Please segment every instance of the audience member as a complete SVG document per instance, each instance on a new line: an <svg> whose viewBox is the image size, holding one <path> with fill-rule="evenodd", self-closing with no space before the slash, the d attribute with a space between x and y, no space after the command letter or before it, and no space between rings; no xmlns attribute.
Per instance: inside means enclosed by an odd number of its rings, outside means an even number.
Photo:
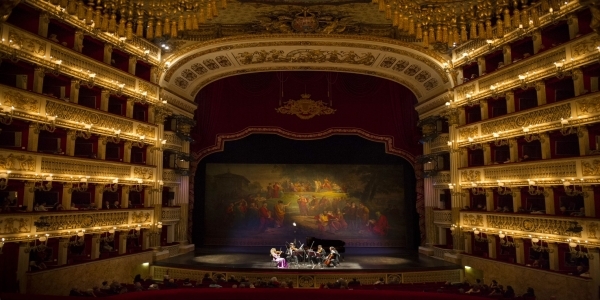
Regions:
<svg viewBox="0 0 600 300"><path fill-rule="evenodd" d="M134 285L134 291L138 292L139 291L143 291L143 286L142 288L141 282L135 282Z"/></svg>
<svg viewBox="0 0 600 300"><path fill-rule="evenodd" d="M530 287L528 287L526 293L521 296L524 298L535 298L535 296L534 289Z"/></svg>
<svg viewBox="0 0 600 300"><path fill-rule="evenodd" d="M222 286L218 284L214 281L212 281L209 286L209 288L222 288Z"/></svg>
<svg viewBox="0 0 600 300"><path fill-rule="evenodd" d="M201 283L204 284L211 284L213 281L209 273L206 273L203 278Z"/></svg>
<svg viewBox="0 0 600 300"><path fill-rule="evenodd" d="M503 297L506 298L513 298L515 297L515 293L512 287L510 285L506 287L506 291L504 293Z"/></svg>
<svg viewBox="0 0 600 300"><path fill-rule="evenodd" d="M144 280L142 279L140 274L137 274L135 277L133 282L135 283L139 282L143 282Z"/></svg>
<svg viewBox="0 0 600 300"><path fill-rule="evenodd" d="M189 278L187 278L183 281L182 286L189 287L193 286L192 283L191 283Z"/></svg>
<svg viewBox="0 0 600 300"><path fill-rule="evenodd" d="M279 282L276 277L272 277L269 282L268 286L273 288L277 288L280 287L281 284Z"/></svg>
<svg viewBox="0 0 600 300"><path fill-rule="evenodd" d="M148 289L149 290L159 290L159 288L157 284L151 284Z"/></svg>
<svg viewBox="0 0 600 300"><path fill-rule="evenodd" d="M168 288L177 288L178 286L175 282L175 280L173 279L169 279L167 283L164 285Z"/></svg>
<svg viewBox="0 0 600 300"><path fill-rule="evenodd" d="M385 280L382 278L378 278L380 279L373 284L377 285L381 285L385 284Z"/></svg>
<svg viewBox="0 0 600 300"><path fill-rule="evenodd" d="M360 281L359 281L355 278L354 278L349 282L348 283L348 287L352 288L357 287L361 285Z"/></svg>

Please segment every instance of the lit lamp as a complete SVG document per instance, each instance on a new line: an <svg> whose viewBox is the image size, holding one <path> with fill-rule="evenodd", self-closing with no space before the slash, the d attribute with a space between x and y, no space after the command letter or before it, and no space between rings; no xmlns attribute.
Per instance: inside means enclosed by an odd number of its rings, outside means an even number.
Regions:
<svg viewBox="0 0 600 300"><path fill-rule="evenodd" d="M91 89L95 85L95 81L96 73L89 73L88 76L88 80L86 82L86 86Z"/></svg>
<svg viewBox="0 0 600 300"><path fill-rule="evenodd" d="M4 190L6 189L8 185L8 181L10 176L11 171L7 171L6 173L0 174L0 190Z"/></svg>

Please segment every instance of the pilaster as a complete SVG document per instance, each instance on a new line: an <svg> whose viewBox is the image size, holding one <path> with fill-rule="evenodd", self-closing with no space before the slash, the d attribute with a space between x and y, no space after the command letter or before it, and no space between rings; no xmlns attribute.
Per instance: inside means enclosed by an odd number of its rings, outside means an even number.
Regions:
<svg viewBox="0 0 600 300"><path fill-rule="evenodd" d="M96 199L95 202L97 208L102 208L104 200L103 201L104 186L101 184L93 184L95 190L94 190L96 194L95 199Z"/></svg>
<svg viewBox="0 0 600 300"><path fill-rule="evenodd" d="M489 258L494 259L498 258L497 257L497 242L496 237L495 235L487 234L488 250L488 254Z"/></svg>
<svg viewBox="0 0 600 300"><path fill-rule="evenodd" d="M545 208L546 214L553 215L557 212L555 212L554 195L554 191L552 187L544 187Z"/></svg>
<svg viewBox="0 0 600 300"><path fill-rule="evenodd" d="M572 77L574 88L574 94L576 97L581 95L584 94L585 87L584 86L584 78L582 70L579 68L577 68L572 71Z"/></svg>
<svg viewBox="0 0 600 300"><path fill-rule="evenodd" d="M505 93L505 98L507 110L508 115L509 114L515 112L515 108L514 93L512 92L509 92Z"/></svg>
<svg viewBox="0 0 600 300"><path fill-rule="evenodd" d="M136 70L137 58L135 55L131 55L129 58L128 63L128 72L131 74L135 75Z"/></svg>
<svg viewBox="0 0 600 300"><path fill-rule="evenodd" d="M49 14L46 12L41 12L39 17L38 34L39 35L45 38L49 37L48 36L48 26L50 21L49 18Z"/></svg>
<svg viewBox="0 0 600 300"><path fill-rule="evenodd" d="M547 159L551 158L551 151L550 140L549 136L547 132L544 132L539 134L542 154L542 159Z"/></svg>
<svg viewBox="0 0 600 300"><path fill-rule="evenodd" d="M112 57L113 46L111 44L107 43L106 42L104 46L103 59L104 63L111 65Z"/></svg>
<svg viewBox="0 0 600 300"><path fill-rule="evenodd" d="M542 50L542 45L543 47L542 40L541 32L538 28L538 30L533 31L532 37L533 45L533 54L536 54Z"/></svg>
<svg viewBox="0 0 600 300"><path fill-rule="evenodd" d="M542 81L536 81L535 84L536 94L538 107L539 106L546 104L546 87L544 82Z"/></svg>
<svg viewBox="0 0 600 300"><path fill-rule="evenodd" d="M510 45L504 45L503 48L503 55L504 65L506 66L512 63L512 60L511 49Z"/></svg>
<svg viewBox="0 0 600 300"><path fill-rule="evenodd" d="M65 151L66 155L70 156L74 156L76 138L76 131L74 130L67 130L66 148Z"/></svg>
<svg viewBox="0 0 600 300"><path fill-rule="evenodd" d="M42 67L37 67L34 69L33 88L33 92L41 94L43 91L43 85L45 74L45 69Z"/></svg>
<svg viewBox="0 0 600 300"><path fill-rule="evenodd" d="M58 253L57 265L63 265L67 264L68 253L69 249L68 250L69 244L69 238L59 238Z"/></svg>
<svg viewBox="0 0 600 300"><path fill-rule="evenodd" d="M80 85L80 81L76 79L72 79L71 81L70 94L70 101L73 103L78 103L79 93Z"/></svg>
<svg viewBox="0 0 600 300"><path fill-rule="evenodd" d="M23 204L23 205L28 207L25 209L29 212L33 211L34 203L34 193L32 190L34 186L34 182L32 181L26 181L25 184Z"/></svg>
<svg viewBox="0 0 600 300"><path fill-rule="evenodd" d="M63 185L63 189L62 200L61 204L62 204L64 209L67 210L71 208L72 200L72 193L68 190L70 190L70 183L64 182Z"/></svg>
<svg viewBox="0 0 600 300"><path fill-rule="evenodd" d="M583 188L584 194L583 193L585 212L585 216L588 217L596 217L595 212L594 190L592 187L588 186L584 186Z"/></svg>
<svg viewBox="0 0 600 300"><path fill-rule="evenodd" d="M516 263L524 265L525 263L525 257L524 242L522 238L514 238L515 249L516 255Z"/></svg>
<svg viewBox="0 0 600 300"><path fill-rule="evenodd" d="M559 257L558 244L554 242L548 242L547 247L548 245L549 253L549 262L550 270L557 271L559 271Z"/></svg>
<svg viewBox="0 0 600 300"><path fill-rule="evenodd" d="M488 101L486 100L482 100L480 101L481 119L484 120L485 120L489 118L489 114Z"/></svg>
<svg viewBox="0 0 600 300"><path fill-rule="evenodd" d="M30 123L29 125L28 132L28 139L27 150L33 152L37 152L38 149L39 133L36 129L35 124Z"/></svg>
<svg viewBox="0 0 600 300"><path fill-rule="evenodd" d="M108 110L110 94L110 91L105 89L104 88L101 92L101 98L100 109L103 111L107 112Z"/></svg>

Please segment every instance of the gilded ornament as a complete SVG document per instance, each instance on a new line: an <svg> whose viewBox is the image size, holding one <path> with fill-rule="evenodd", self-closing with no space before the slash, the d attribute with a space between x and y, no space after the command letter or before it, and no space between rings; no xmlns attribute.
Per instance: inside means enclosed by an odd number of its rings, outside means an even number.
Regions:
<svg viewBox="0 0 600 300"><path fill-rule="evenodd" d="M466 140L470 137L474 137L478 135L478 127L476 126L473 126L471 127L460 128L459 131L459 135L462 140Z"/></svg>
<svg viewBox="0 0 600 300"><path fill-rule="evenodd" d="M0 224L3 224L3 226L0 226L0 233L5 234L10 234L25 233L30 232L30 227L31 217L22 217L18 218L14 217L4 218L0 219Z"/></svg>
<svg viewBox="0 0 600 300"><path fill-rule="evenodd" d="M283 106L275 109L278 113L295 115L301 119L306 120L310 119L316 116L323 115L327 115L334 114L336 110L328 106L322 101L316 101L310 99L311 94L301 94L302 99L298 100L290 100L285 102Z"/></svg>
<svg viewBox="0 0 600 300"><path fill-rule="evenodd" d="M598 223L594 222L590 222L587 227L587 232L589 240L590 239L597 239L596 232L598 229Z"/></svg>
<svg viewBox="0 0 600 300"><path fill-rule="evenodd" d="M13 154L8 154L6 158L2 155L0 155L0 168L8 170L12 169L13 165Z"/></svg>
<svg viewBox="0 0 600 300"><path fill-rule="evenodd" d="M37 99L31 98L24 95L18 92L14 91L5 91L3 104L10 107L11 106L17 109L23 110L31 112L37 112L39 103Z"/></svg>
<svg viewBox="0 0 600 300"><path fill-rule="evenodd" d="M269 51L264 50L252 52L242 52L235 56L239 63L243 65L248 64L255 64L267 62L308 63L322 63L326 62L335 63L339 63L360 64L370 66L374 63L375 59L374 55L370 52L358 54L353 51L336 51L338 50L329 51L306 49L293 50L286 54L281 50L276 50L274 49Z"/></svg>
<svg viewBox="0 0 600 300"><path fill-rule="evenodd" d="M134 169L134 173L135 177L145 179L152 179L153 177L153 169L148 168L136 167Z"/></svg>
<svg viewBox="0 0 600 300"><path fill-rule="evenodd" d="M140 211L138 212L133 212L131 216L131 219L132 223L143 223L147 222L151 220L151 216L149 212Z"/></svg>
<svg viewBox="0 0 600 300"><path fill-rule="evenodd" d="M595 160L587 161L582 161L582 172L583 176L600 176L600 160L596 159Z"/></svg>
<svg viewBox="0 0 600 300"><path fill-rule="evenodd" d="M137 135L144 136L147 138L154 138L155 136L155 128L151 126L146 126L141 124L137 124L135 132Z"/></svg>
<svg viewBox="0 0 600 300"><path fill-rule="evenodd" d="M564 103L566 104L557 105L544 109L537 110L520 114L516 116L512 116L488 122L483 122L481 125L481 135L490 135L495 132L504 132L517 129L521 129L523 127L533 126L546 123L557 122L561 120L570 118L571 114L571 103Z"/></svg>
<svg viewBox="0 0 600 300"><path fill-rule="evenodd" d="M584 55L590 53L594 53L598 51L597 47L600 41L600 37L598 35L594 35L590 38L584 39L584 40L576 43L571 46L571 57L576 57Z"/></svg>
<svg viewBox="0 0 600 300"><path fill-rule="evenodd" d="M467 214L463 215L463 225L468 226L483 226L483 217L482 215L478 215Z"/></svg>
<svg viewBox="0 0 600 300"><path fill-rule="evenodd" d="M33 38L29 37L26 35L16 31L11 28L9 31L9 37L8 35L9 40L13 42L14 45L18 45L21 50L25 51L42 56L46 55L46 42Z"/></svg>
<svg viewBox="0 0 600 300"><path fill-rule="evenodd" d="M113 128L116 130L121 130L122 133L131 133L133 130L133 122L128 120L115 117L103 114L101 115L92 110L82 109L81 106L68 104L46 100L46 113L49 115L54 115L61 119L88 124L93 124L94 126L106 128Z"/></svg>
<svg viewBox="0 0 600 300"><path fill-rule="evenodd" d="M481 175L480 171L470 170L466 171L462 171L461 174L461 181L466 182L471 182L480 181L481 179Z"/></svg>
<svg viewBox="0 0 600 300"><path fill-rule="evenodd" d="M583 113L599 113L600 111L600 97L589 97L591 98L586 98L579 101L577 103L579 110Z"/></svg>
<svg viewBox="0 0 600 300"><path fill-rule="evenodd" d="M16 158L19 162L20 170L27 171L35 171L35 160L32 156L28 156L22 155Z"/></svg>

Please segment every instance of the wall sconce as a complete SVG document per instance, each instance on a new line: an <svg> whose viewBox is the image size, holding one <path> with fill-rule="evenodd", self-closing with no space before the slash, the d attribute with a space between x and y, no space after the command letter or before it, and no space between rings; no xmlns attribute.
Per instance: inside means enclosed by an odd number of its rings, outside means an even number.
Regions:
<svg viewBox="0 0 600 300"><path fill-rule="evenodd" d="M153 235L157 236L161 234L162 232L162 226L163 228L162 222L158 222L151 226L150 230L150 234Z"/></svg>
<svg viewBox="0 0 600 300"><path fill-rule="evenodd" d="M149 149L152 154L155 150L162 151L163 151L164 147L164 146L166 143L166 139L160 139L157 141L161 141L159 142L159 146L151 146Z"/></svg>
<svg viewBox="0 0 600 300"><path fill-rule="evenodd" d="M512 189L503 182L498 181L498 185L497 192L499 195L512 195L513 193Z"/></svg>
<svg viewBox="0 0 600 300"><path fill-rule="evenodd" d="M466 52L463 52L462 56L465 61L466 64L470 64L472 59L468 51L464 51Z"/></svg>
<svg viewBox="0 0 600 300"><path fill-rule="evenodd" d="M509 143L508 139L499 139L501 133L499 132L493 132L492 134L494 138L494 142L495 146L499 147L509 145Z"/></svg>
<svg viewBox="0 0 600 300"><path fill-rule="evenodd" d="M118 182L119 182L118 178L114 178L116 179L112 180L112 183L105 186L103 190L106 192L116 192L118 189Z"/></svg>
<svg viewBox="0 0 600 300"><path fill-rule="evenodd" d="M589 253L588 251L584 251L585 247L581 245L579 240L577 243L571 240L569 240L569 252L571 256L571 257L578 258L584 258L593 259L593 254Z"/></svg>
<svg viewBox="0 0 600 300"><path fill-rule="evenodd" d="M471 93L467 93L469 94L466 94L466 104L470 107L474 107L472 106L478 105L480 104L480 100L471 100L473 99L473 95Z"/></svg>
<svg viewBox="0 0 600 300"><path fill-rule="evenodd" d="M475 241L480 242L487 242L488 240L487 236L485 237L484 238L483 233L476 228L474 228L473 231L474 236L475 240Z"/></svg>
<svg viewBox="0 0 600 300"><path fill-rule="evenodd" d="M498 86L496 85L491 85L490 88L491 93L491 97L494 99L498 99L499 98L499 94L497 90Z"/></svg>
<svg viewBox="0 0 600 300"><path fill-rule="evenodd" d="M32 247L30 242L27 243L27 248L23 249L25 253L29 253L32 251L41 252L45 252L47 247L47 242L50 234L46 234L42 236L41 235L38 239L38 235L35 235L35 240L34 238L32 242L35 244ZM37 245L37 241L41 242L39 243L41 244ZM27 238L30 238L29 234Z"/></svg>
<svg viewBox="0 0 600 300"><path fill-rule="evenodd" d="M528 179L528 193L531 195L544 195L544 196L548 193L544 190L543 186L540 190L540 186L536 186L536 182L532 180Z"/></svg>
<svg viewBox="0 0 600 300"><path fill-rule="evenodd" d="M527 127L523 127L524 137L525 141L529 143L533 141L538 140L541 142L545 141L544 140L539 134L540 133L532 133L531 131L531 127L529 126Z"/></svg>
<svg viewBox="0 0 600 300"><path fill-rule="evenodd" d="M577 133L578 137L583 137L583 132L581 131L579 126L575 127L576 126L568 126L570 121L567 119L561 118L561 127L560 131L563 136L565 136Z"/></svg>
<svg viewBox="0 0 600 300"><path fill-rule="evenodd" d="M86 177L79 177L79 180L77 181L72 180L71 188L67 191L70 193L75 192L73 191L80 192L86 192L88 188L88 180L90 177L88 176Z"/></svg>
<svg viewBox="0 0 600 300"><path fill-rule="evenodd" d="M456 189L456 184L448 184L449 188L451 192L451 195L455 197L460 197L464 196L464 194L461 188Z"/></svg>
<svg viewBox="0 0 600 300"><path fill-rule="evenodd" d="M123 94L124 89L125 85L124 83L119 83L118 80L115 84L114 92L112 92L112 94L118 97L121 97Z"/></svg>
<svg viewBox="0 0 600 300"><path fill-rule="evenodd" d="M565 59L562 60L554 63L554 64L556 68L556 72L555 77L559 79L563 79L565 75L570 76L572 75L572 70L571 72L570 68L573 64L573 60L572 58L570 63L566 63Z"/></svg>
<svg viewBox="0 0 600 300"><path fill-rule="evenodd" d="M88 72L88 77L86 82L85 80L85 85L90 89L94 87L95 83L95 81L96 73L89 73L89 70Z"/></svg>
<svg viewBox="0 0 600 300"><path fill-rule="evenodd" d="M520 87L522 90L526 90L527 89L531 86L527 81L527 80L529 76L529 72L527 72L527 73L519 75L518 76L519 81L520 83Z"/></svg>
<svg viewBox="0 0 600 300"><path fill-rule="evenodd" d="M62 63L62 60L55 60L55 65L51 72L51 74L55 76L59 76L60 74L61 67Z"/></svg>
<svg viewBox="0 0 600 300"><path fill-rule="evenodd" d="M79 127L81 128L76 130L76 134L75 137L80 137L85 139L89 139L91 136L91 127L94 125L90 124L85 124L85 123Z"/></svg>
<svg viewBox="0 0 600 300"><path fill-rule="evenodd" d="M5 238L2 238L0 242L0 255L3 254L2 250L5 243Z"/></svg>
<svg viewBox="0 0 600 300"><path fill-rule="evenodd" d="M84 236L85 234L85 230L82 230L78 232L76 231L74 236L74 240L69 242L68 244L65 244L65 247L80 247L84 245L85 244L85 240Z"/></svg>
<svg viewBox="0 0 600 300"><path fill-rule="evenodd" d="M50 191L53 187L53 176L54 175L50 174L48 175L50 176L44 177L44 175L38 176L38 174L35 174L34 186L30 188L30 192L41 191ZM46 183L43 182L46 181Z"/></svg>
<svg viewBox="0 0 600 300"><path fill-rule="evenodd" d="M135 239L139 238L141 229L142 229L140 224L138 224L134 229L130 230L127 236L127 239Z"/></svg>
<svg viewBox="0 0 600 300"><path fill-rule="evenodd" d="M0 114L0 123L7 125L8 125L12 124L14 111L15 110L14 106L9 106L11 107L6 106L2 106L0 102L0 112L1 110L2 114Z"/></svg>
<svg viewBox="0 0 600 300"><path fill-rule="evenodd" d="M126 37L121 37L120 36L119 41L117 46L120 48L124 48L125 47L125 43L127 39Z"/></svg>
<svg viewBox="0 0 600 300"><path fill-rule="evenodd" d="M137 179L137 184L130 187L130 190L133 191L138 192L142 192L144 188L142 184L143 182L143 180L141 179Z"/></svg>
<svg viewBox="0 0 600 300"><path fill-rule="evenodd" d="M149 54L150 50L146 49L145 48L144 53L143 59L146 61L150 60L149 59Z"/></svg>
<svg viewBox="0 0 600 300"><path fill-rule="evenodd" d="M492 51L495 47L495 40L493 39L487 39L486 42L488 46L488 50Z"/></svg>
<svg viewBox="0 0 600 300"><path fill-rule="evenodd" d="M468 147L472 150L476 150L481 149L483 148L481 143L476 143L475 140L478 137L468 137L469 146Z"/></svg>
<svg viewBox="0 0 600 300"><path fill-rule="evenodd" d="M471 190L472 195L477 196L481 195L485 195L486 193L485 189L483 188L478 187L478 184L473 182L471 184L472 187Z"/></svg>
<svg viewBox="0 0 600 300"><path fill-rule="evenodd" d="M4 190L7 188L10 175L11 171L6 171L6 173L2 174L0 174L0 190Z"/></svg>
<svg viewBox="0 0 600 300"><path fill-rule="evenodd" d="M169 70L171 64L172 63L167 61L161 69L162 72L165 72Z"/></svg>
<svg viewBox="0 0 600 300"><path fill-rule="evenodd" d="M500 231L498 236L499 236L500 245L504 247L517 247L519 246L514 243L514 239L513 237L513 241L509 241L508 236L501 231Z"/></svg>
<svg viewBox="0 0 600 300"><path fill-rule="evenodd" d="M146 136L143 135L139 136L139 140L134 142L132 142L132 145L137 147L139 148L143 148L145 145L144 140L145 142L145 137Z"/></svg>
<svg viewBox="0 0 600 300"><path fill-rule="evenodd" d="M41 123L39 122L35 122L34 125L35 127L34 131L35 133L39 134L41 130L47 131L51 133L55 131L56 128L55 123L57 116L50 116L46 114L46 119L48 123L39 124Z"/></svg>
<svg viewBox="0 0 600 300"><path fill-rule="evenodd" d="M61 5L56 5L56 11L54 11L55 15L59 18L64 20L66 16L65 10L66 9L60 6Z"/></svg>
<svg viewBox="0 0 600 300"><path fill-rule="evenodd" d="M586 196L586 195L583 189L583 184L584 178L580 179L580 183L579 188L578 188L574 178L571 179L573 180L569 181L562 179L564 189L567 196L574 197L582 195Z"/></svg>
<svg viewBox="0 0 600 300"><path fill-rule="evenodd" d="M116 144L120 143L120 136L121 130L119 129L120 130L113 129L115 136L108 136L107 138L107 142L115 143Z"/></svg>
<svg viewBox="0 0 600 300"><path fill-rule="evenodd" d="M535 237L531 239L531 243L532 243L531 249L537 252L544 252L553 253L553 249L549 249L548 247L543 245L544 241L540 238L535 238Z"/></svg>
<svg viewBox="0 0 600 300"><path fill-rule="evenodd" d="M452 224L450 228L451 234L453 236L457 234L457 233L461 233L462 231L462 226L458 226L454 224Z"/></svg>
<svg viewBox="0 0 600 300"><path fill-rule="evenodd" d="M4 52L0 52L0 59L6 58L10 59L11 62L16 63L19 61L19 56L17 50L21 48L21 45L20 45L16 43L11 39L9 39L9 41L8 46L4 45L5 40L3 38L2 40L2 48L4 48L9 47L7 48L9 49Z"/></svg>
<svg viewBox="0 0 600 300"><path fill-rule="evenodd" d="M97 241L100 242L109 243L114 241L114 235L116 228L117 227L113 227L113 228L109 230L109 231L105 233L105 236L101 236L99 240Z"/></svg>

